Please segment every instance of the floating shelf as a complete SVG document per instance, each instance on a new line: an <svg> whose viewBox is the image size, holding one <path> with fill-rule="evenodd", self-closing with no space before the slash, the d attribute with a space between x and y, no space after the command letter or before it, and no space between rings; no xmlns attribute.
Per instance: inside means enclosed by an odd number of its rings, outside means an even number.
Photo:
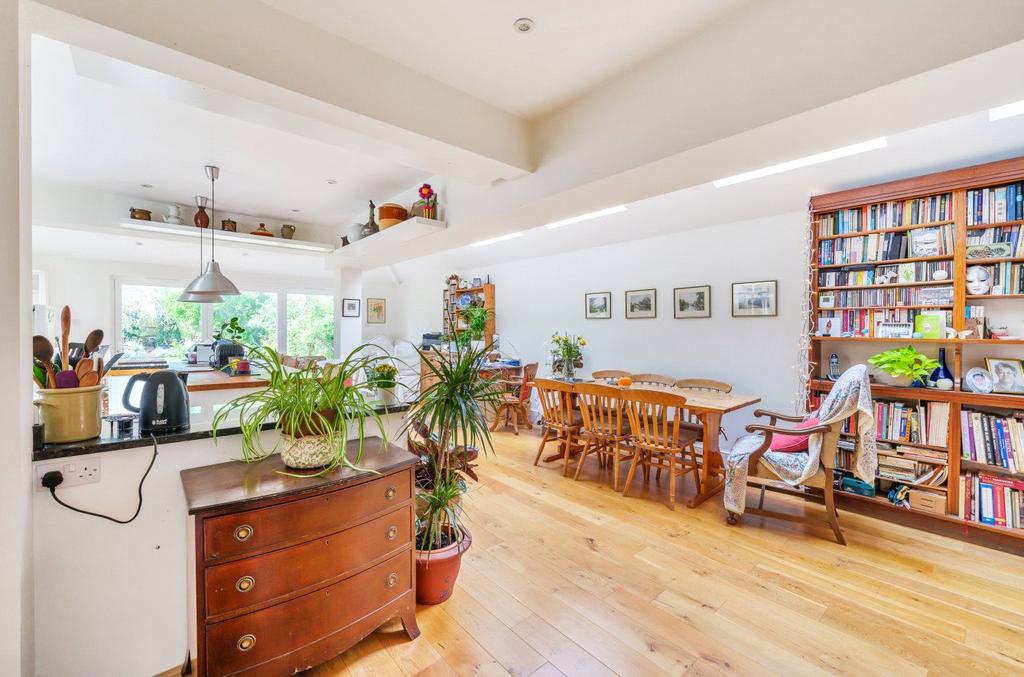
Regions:
<svg viewBox="0 0 1024 677"><path fill-rule="evenodd" d="M446 222L422 217L413 217L384 230L343 247L335 248L331 258L336 262L352 262L367 257L383 254L413 240L445 230L447 226Z"/></svg>
<svg viewBox="0 0 1024 677"><path fill-rule="evenodd" d="M325 253L329 253L335 249L334 244L318 242L253 235L216 229L216 241L227 242L271 248L289 249ZM213 228L202 229L188 225L180 225L133 219L122 219L119 227L130 230L142 231L197 238L202 234L209 235Z"/></svg>

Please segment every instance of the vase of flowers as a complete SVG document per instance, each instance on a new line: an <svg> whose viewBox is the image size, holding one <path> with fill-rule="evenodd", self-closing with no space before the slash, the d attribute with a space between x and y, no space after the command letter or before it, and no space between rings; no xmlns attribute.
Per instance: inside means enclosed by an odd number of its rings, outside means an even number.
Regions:
<svg viewBox="0 0 1024 677"><path fill-rule="evenodd" d="M553 365L553 371L567 380L574 380L577 369L583 368L582 348L586 345L585 339L581 336L569 334L557 334L552 335L552 343L554 347L552 351Z"/></svg>
<svg viewBox="0 0 1024 677"><path fill-rule="evenodd" d="M369 385L377 389L380 399L386 404L395 404L397 401L395 390L398 371L394 365L387 362L383 362L375 365L368 371L367 380Z"/></svg>

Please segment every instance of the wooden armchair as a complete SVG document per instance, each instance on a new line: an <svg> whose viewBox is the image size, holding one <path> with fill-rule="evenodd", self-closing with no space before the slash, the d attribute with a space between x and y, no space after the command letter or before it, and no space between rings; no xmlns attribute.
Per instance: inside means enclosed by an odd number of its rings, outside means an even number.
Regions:
<svg viewBox="0 0 1024 677"><path fill-rule="evenodd" d="M764 510L763 505L766 489L799 497L808 500L824 502L827 522L840 545L847 545L839 524L834 498L833 475L838 444L843 426L843 420L830 424L821 424L800 429L784 428L777 425L778 420L794 423L802 423L805 417L782 414L759 409L754 412L755 417L768 417L768 424L750 424L745 429L750 433L764 433L763 441L748 459L748 485L760 486L760 495L757 508L746 508L745 512L790 521L815 524L819 521L806 515L795 515ZM823 433L818 472L800 488L794 488L783 482L763 456L770 448L774 434L810 434ZM739 516L730 512L727 517L727 522L732 525L736 524ZM749 436L740 439L737 444L750 439Z"/></svg>
<svg viewBox="0 0 1024 677"><path fill-rule="evenodd" d="M529 420L529 406L532 393L533 383L538 367L538 363L531 363L524 366L520 378L513 380L502 380L498 382L504 388L496 408L494 422L491 428L492 432L497 430L503 414L504 416L504 428L512 424L514 434L518 435L518 428L520 423L529 429L533 427Z"/></svg>
<svg viewBox="0 0 1024 677"><path fill-rule="evenodd" d="M567 475L574 442L577 442L582 424L582 419L579 413L575 411L573 404L573 384L550 379L535 379L534 384L537 390L543 414L543 428L542 439L533 464L538 465L545 445L551 441L559 441L563 460L563 475Z"/></svg>

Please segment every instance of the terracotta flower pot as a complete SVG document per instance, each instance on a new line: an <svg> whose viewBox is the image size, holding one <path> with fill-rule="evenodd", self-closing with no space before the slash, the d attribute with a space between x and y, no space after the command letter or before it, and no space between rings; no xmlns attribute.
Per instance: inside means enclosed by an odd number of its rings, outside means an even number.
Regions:
<svg viewBox="0 0 1024 677"><path fill-rule="evenodd" d="M460 567L462 554L470 547L472 540L470 532L463 527L461 540L441 549L426 551L416 550L416 603L432 605L438 604L446 600L451 596Z"/></svg>

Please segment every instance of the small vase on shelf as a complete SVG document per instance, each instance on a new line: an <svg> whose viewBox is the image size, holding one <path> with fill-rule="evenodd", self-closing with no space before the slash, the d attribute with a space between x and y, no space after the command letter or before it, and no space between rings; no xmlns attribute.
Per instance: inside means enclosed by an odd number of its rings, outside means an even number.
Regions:
<svg viewBox="0 0 1024 677"><path fill-rule="evenodd" d="M939 365L931 374L929 378L929 384L942 390L951 390L953 386L953 376L946 363L946 348L940 348L938 357Z"/></svg>

